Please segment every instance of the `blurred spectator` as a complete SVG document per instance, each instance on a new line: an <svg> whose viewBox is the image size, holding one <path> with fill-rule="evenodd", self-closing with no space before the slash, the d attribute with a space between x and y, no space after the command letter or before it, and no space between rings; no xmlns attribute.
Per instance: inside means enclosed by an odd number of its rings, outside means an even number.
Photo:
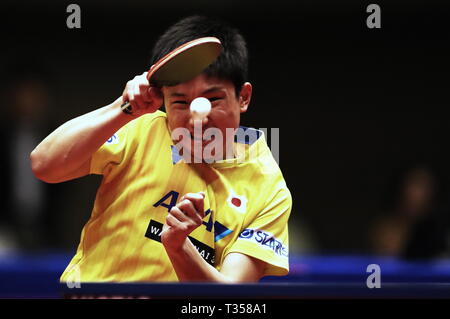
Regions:
<svg viewBox="0 0 450 319"><path fill-rule="evenodd" d="M424 165L413 165L399 171L387 189L388 193L384 214L374 224L370 236L370 240L374 253L381 255L395 256L407 259L426 259L443 256L447 249L447 240L446 236L447 228L444 211L440 199L440 194L442 190L441 181L432 169Z"/></svg>
<svg viewBox="0 0 450 319"><path fill-rule="evenodd" d="M45 126L49 101L49 93L46 76L42 73L29 65L15 68L11 67L11 71L6 73L5 77L8 82L3 84L2 119L0 137L4 145L1 160L2 174L1 178L2 198L2 209L0 213L0 250L27 249L41 248L45 241L44 225L47 200L47 185L36 179L31 170L29 157L30 153L48 130Z"/></svg>
<svg viewBox="0 0 450 319"><path fill-rule="evenodd" d="M307 222L303 221L298 222L296 221L289 221L289 253L293 255L316 254L320 251L317 241L316 237L314 233L310 228Z"/></svg>

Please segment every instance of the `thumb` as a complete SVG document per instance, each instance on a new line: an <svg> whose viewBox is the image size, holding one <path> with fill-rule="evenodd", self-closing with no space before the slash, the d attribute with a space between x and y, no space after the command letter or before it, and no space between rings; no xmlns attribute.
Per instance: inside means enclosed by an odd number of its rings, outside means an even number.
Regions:
<svg viewBox="0 0 450 319"><path fill-rule="evenodd" d="M170 226L165 223L163 225L162 232L161 230L160 235L161 237L163 233L167 231L170 227Z"/></svg>

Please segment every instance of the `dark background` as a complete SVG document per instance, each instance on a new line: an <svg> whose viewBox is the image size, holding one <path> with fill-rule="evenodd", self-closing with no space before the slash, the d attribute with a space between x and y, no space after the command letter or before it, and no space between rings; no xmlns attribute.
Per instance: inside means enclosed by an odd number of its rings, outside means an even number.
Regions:
<svg viewBox="0 0 450 319"><path fill-rule="evenodd" d="M48 86L49 104L45 117L35 120L44 123L39 140L69 119L110 103L120 95L127 81L148 69L149 53L159 34L176 21L190 14L203 14L221 17L240 29L247 40L250 54L250 80L255 88L251 108L242 118L242 124L259 128L280 128L280 165L294 200L290 223L291 231L291 251L301 253L349 253L372 254L368 238L371 225L380 216L391 176L410 163L426 163L434 168L441 185L440 201L445 208L450 174L448 144L449 69L450 47L450 6L443 1L376 1L381 7L381 29L369 29L366 25L368 1L209 1L205 0L185 1L77 1L81 8L81 29L69 29L66 25L68 1L46 1L34 2L1 1L1 35L0 66L2 90L1 121L4 129L14 125L17 116L8 97L13 81L31 70L41 75ZM62 249L74 251L83 225L89 217L100 178L89 177L56 185L46 185L48 202L41 218L44 239L32 249ZM7 182L15 177L6 175L2 180L2 221L6 226L14 220Z"/></svg>

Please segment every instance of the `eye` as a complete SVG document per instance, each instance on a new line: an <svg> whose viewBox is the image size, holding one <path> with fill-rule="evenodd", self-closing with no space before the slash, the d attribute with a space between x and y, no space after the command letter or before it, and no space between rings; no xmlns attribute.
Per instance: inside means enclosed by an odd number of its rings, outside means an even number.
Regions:
<svg viewBox="0 0 450 319"><path fill-rule="evenodd" d="M224 98L218 97L211 97L213 98L209 98L209 100L212 104L214 101L222 100Z"/></svg>
<svg viewBox="0 0 450 319"><path fill-rule="evenodd" d="M187 108L188 107L188 103L186 101L182 100L176 100L171 103L172 107L176 109L181 109L179 110L183 109L183 110Z"/></svg>
<svg viewBox="0 0 450 319"><path fill-rule="evenodd" d="M178 101L173 101L172 104L187 104L187 102L182 100L176 100Z"/></svg>

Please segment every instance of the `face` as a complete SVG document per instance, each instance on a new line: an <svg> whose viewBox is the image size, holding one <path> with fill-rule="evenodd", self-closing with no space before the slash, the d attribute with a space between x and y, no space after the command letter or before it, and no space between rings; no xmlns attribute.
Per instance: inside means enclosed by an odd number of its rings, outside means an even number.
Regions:
<svg viewBox="0 0 450 319"><path fill-rule="evenodd" d="M193 156L194 144L194 137L197 141L197 145L201 145L203 149L216 139L206 139L204 133L208 128L217 128L221 133L223 138L222 142L225 146L227 135L227 128L235 129L239 127L240 121L240 114L246 112L251 99L252 87L250 83L245 83L241 89L239 96L236 96L236 91L232 82L211 77L202 74L189 81L176 86L166 87L162 89L168 120L169 129L173 132L179 128L185 128L190 134L188 141L182 141L190 146L189 151ZM190 110L190 105L193 100L199 97L203 97L208 99L211 103L211 110L209 114L202 122L193 120ZM179 142L178 138L174 137L174 142ZM198 128L194 131L194 125ZM194 136L194 132L200 133Z"/></svg>
<svg viewBox="0 0 450 319"><path fill-rule="evenodd" d="M427 208L431 205L433 198L435 190L435 182L433 176L430 172L425 169L419 169L414 170L409 173L405 182L404 187L403 197L407 212L413 216L417 216L426 212Z"/></svg>

